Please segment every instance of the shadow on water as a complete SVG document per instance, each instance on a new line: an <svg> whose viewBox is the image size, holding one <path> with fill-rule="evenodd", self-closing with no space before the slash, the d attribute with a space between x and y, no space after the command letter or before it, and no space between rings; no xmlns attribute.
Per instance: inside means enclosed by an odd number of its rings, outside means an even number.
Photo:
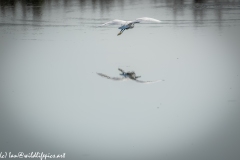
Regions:
<svg viewBox="0 0 240 160"><path fill-rule="evenodd" d="M130 5L134 2L126 0L73 0L61 1L63 0L0 0L0 23L4 22L4 19L9 19L9 16L14 21L18 10L19 10L23 21L29 20L34 21L41 21L44 10L50 10L54 7L59 8L63 8L66 10L71 9L72 5L73 6L79 7L80 12L84 12L86 8L94 13L97 9L102 13L109 13L113 7L119 7L120 10L123 10L125 5L126 6ZM206 13L214 12L214 21L212 22L221 27L223 18L223 14L231 10L240 10L240 0L236 0L232 1L228 0L212 0L214 1L206 0L152 0L148 2L150 2L155 5L150 6L156 9L164 7L168 9L172 10L173 23L179 23L177 19L182 17L189 9L192 14L193 20L188 23L192 23L196 26L203 25L205 20L209 20ZM144 2L140 0L136 1L138 5ZM68 11L71 12L71 10Z"/></svg>

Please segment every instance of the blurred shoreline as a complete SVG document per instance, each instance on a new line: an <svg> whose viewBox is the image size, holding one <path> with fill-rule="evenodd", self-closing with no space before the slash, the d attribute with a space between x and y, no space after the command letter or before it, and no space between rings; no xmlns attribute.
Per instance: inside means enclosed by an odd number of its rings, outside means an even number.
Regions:
<svg viewBox="0 0 240 160"><path fill-rule="evenodd" d="M93 0L89 1L85 0L70 0L66 1L54 0L46 1L48 0L0 0L0 26L9 24L10 20L12 22L23 21L25 25L25 23L30 22L34 22L34 25L39 22L43 22L48 20L43 18L43 14L47 11L48 12L52 12L52 10L57 10L63 8L66 15L72 12L73 6L83 14L87 10L91 10L91 12L95 12L99 13L103 16L102 20L107 18L113 9L120 8L119 10L132 9L128 6L137 8L140 3L145 3L154 9L158 9L167 8L172 15L172 20L175 21L179 20L183 20L184 14L191 14L193 19L187 19L193 21L196 26L201 25L205 21L213 20L208 18L208 14L214 12L214 23L218 22L217 26L221 28L222 22L227 21L223 14L231 14L231 18L226 18L233 21L239 21L240 18L236 18L240 13L240 1L218 0L209 1L207 0L195 0L191 1L185 0L164 0L160 1L156 0L144 1L139 1L119 0L121 1L113 0ZM171 21L171 19L167 19L166 21ZM45 15L46 17L49 15ZM81 14L80 17L81 20Z"/></svg>

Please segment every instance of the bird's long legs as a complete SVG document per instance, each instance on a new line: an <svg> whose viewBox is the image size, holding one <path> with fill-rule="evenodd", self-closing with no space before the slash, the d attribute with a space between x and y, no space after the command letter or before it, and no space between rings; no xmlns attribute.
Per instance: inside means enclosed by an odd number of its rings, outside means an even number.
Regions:
<svg viewBox="0 0 240 160"><path fill-rule="evenodd" d="M122 29L118 34L118 36L122 34L125 29Z"/></svg>

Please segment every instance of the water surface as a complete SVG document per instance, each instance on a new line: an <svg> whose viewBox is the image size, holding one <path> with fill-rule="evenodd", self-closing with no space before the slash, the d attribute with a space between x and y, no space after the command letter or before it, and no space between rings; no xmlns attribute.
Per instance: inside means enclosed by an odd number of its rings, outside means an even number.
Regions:
<svg viewBox="0 0 240 160"><path fill-rule="evenodd" d="M0 101L0 125L1 129L0 140L0 150L4 152L42 152L56 154L66 153L66 159L105 159L141 159L202 160L239 159L240 135L239 119L240 113L240 84L240 51L240 1L200 0L164 0L160 1L122 0L94 0L90 1L80 0L61 1L57 0L48 1L44 0L0 0ZM119 26L97 27L101 24L113 19L132 20L145 16L151 17L161 20L161 24L136 24L134 29L125 31L121 36L117 36ZM161 82L147 85L137 83L133 81L117 82L101 78L96 72L104 73L110 76L119 76L118 67L128 71L135 71L137 75L141 76L141 80L165 80Z"/></svg>

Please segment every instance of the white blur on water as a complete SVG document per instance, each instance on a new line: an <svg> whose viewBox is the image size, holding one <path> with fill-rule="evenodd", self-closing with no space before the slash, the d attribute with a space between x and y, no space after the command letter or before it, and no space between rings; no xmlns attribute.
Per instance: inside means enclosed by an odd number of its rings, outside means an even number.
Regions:
<svg viewBox="0 0 240 160"><path fill-rule="evenodd" d="M41 152L55 154L66 153L66 159L73 160L77 159L86 160L188 160L240 160L240 128L239 124L240 116L240 31L240 1L213 1L203 0L195 1L187 0L179 1L175 0L149 1L133 0L94 0L90 1L80 0L61 1L57 0L16 1L6 0L0 1L0 131L0 151L13 153L24 152ZM113 19L132 20L140 17L152 17L162 21L158 24L136 24L133 29L125 30L121 36L116 36L119 32L118 26L96 27ZM132 81L118 82L103 78L95 73L101 73L116 77L120 76L119 68L128 71L133 71L140 76L139 80L164 80L159 83L146 85Z"/></svg>

